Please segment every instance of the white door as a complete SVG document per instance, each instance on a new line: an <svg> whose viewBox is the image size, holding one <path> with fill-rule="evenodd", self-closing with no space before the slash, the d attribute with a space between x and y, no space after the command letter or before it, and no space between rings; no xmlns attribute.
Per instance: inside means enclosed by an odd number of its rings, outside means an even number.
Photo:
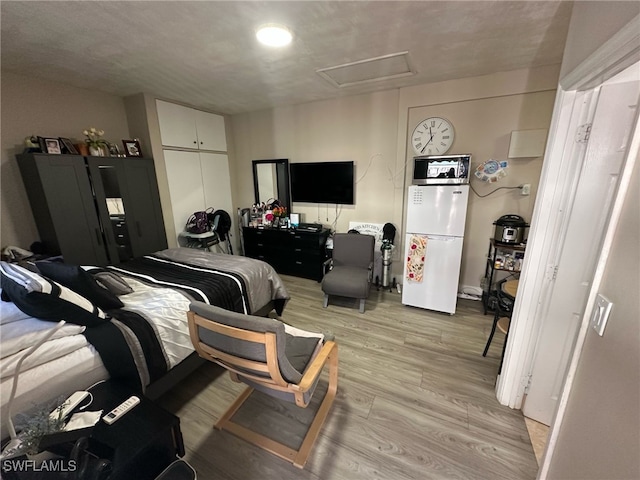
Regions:
<svg viewBox="0 0 640 480"><path fill-rule="evenodd" d="M426 249L424 257L423 276L422 281L418 282L408 280L407 261L410 255L411 241L412 234L408 233L405 238L404 274L402 284L402 304L453 314L455 313L463 242L463 237L450 237L434 235L426 235Z"/></svg>
<svg viewBox="0 0 640 480"><path fill-rule="evenodd" d="M225 126L225 120L223 116L207 112L200 111L196 111L196 122L198 142L198 148L202 150L209 150L226 152L227 148Z"/></svg>
<svg viewBox="0 0 640 480"><path fill-rule="evenodd" d="M582 171L580 175L558 264L554 287L549 303L549 308L541 330L531 373L531 384L522 409L525 415L549 426L564 382L567 367L585 309L586 299L594 273L595 266L601 247L625 154L627 142L637 107L640 81L602 87L595 114Z"/></svg>
<svg viewBox="0 0 640 480"><path fill-rule="evenodd" d="M197 149L198 147L196 128L196 110L179 105L159 100L156 100L156 105L161 136L162 144L166 146L185 148Z"/></svg>
<svg viewBox="0 0 640 480"><path fill-rule="evenodd" d="M469 190L469 185L423 186L414 186L409 187L408 192L406 233L423 233L437 235L454 236L463 237L464 233Z"/></svg>
<svg viewBox="0 0 640 480"><path fill-rule="evenodd" d="M164 150L164 155L175 228L176 228L176 235L183 231L188 218L196 211L201 211L206 207L203 184L203 176L201 168L200 154L196 152L191 152L168 150Z"/></svg>
<svg viewBox="0 0 640 480"><path fill-rule="evenodd" d="M225 210L233 219L232 210L232 203L230 177L227 154L222 154L206 153L200 152L200 156L204 194L204 200L207 208L212 207L216 210Z"/></svg>

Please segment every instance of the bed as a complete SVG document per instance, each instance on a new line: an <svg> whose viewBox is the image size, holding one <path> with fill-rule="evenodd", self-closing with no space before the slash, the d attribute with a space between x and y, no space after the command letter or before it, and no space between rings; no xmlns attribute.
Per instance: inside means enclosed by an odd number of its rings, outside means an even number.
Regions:
<svg viewBox="0 0 640 480"><path fill-rule="evenodd" d="M242 313L266 316L272 310L281 315L289 298L286 288L274 269L264 262L244 257L213 253L192 249L179 248L160 251L117 266L76 268L81 276L89 274L101 288L108 286L112 292L118 292L118 286L108 285L107 278L123 281L125 292L117 296L123 307L103 310L91 304L80 313L51 314L52 306L45 309L37 316L17 298L7 265L3 263L2 277L3 297L12 292L15 302L0 301L0 383L1 413L4 418L17 363L27 349L61 318L68 322L23 363L12 411L19 424L21 412L27 412L39 404L47 404L108 378L115 378L143 391L149 398L156 398L201 364L191 344L188 332L186 311L193 299ZM72 296L80 287L68 292L60 282L43 273L43 264L39 263L38 279L62 295ZM46 267L56 272L62 264L52 267L50 262ZM8 433L3 421L1 439ZM38 319L45 315L54 315L47 320Z"/></svg>

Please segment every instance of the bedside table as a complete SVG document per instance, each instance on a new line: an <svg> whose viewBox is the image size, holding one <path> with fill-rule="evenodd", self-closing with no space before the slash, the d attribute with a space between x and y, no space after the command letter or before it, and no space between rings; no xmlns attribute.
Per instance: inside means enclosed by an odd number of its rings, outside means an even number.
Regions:
<svg viewBox="0 0 640 480"><path fill-rule="evenodd" d="M110 380L94 386L89 390L93 396L93 401L88 409L92 411L103 409L103 416L134 394L140 398L141 402L110 426L101 419L95 426L90 437L89 450L99 457L111 460L113 471L108 480L121 480L132 479L141 480L154 479L179 456L184 456L184 448L179 418L163 409L142 395L116 382Z"/></svg>

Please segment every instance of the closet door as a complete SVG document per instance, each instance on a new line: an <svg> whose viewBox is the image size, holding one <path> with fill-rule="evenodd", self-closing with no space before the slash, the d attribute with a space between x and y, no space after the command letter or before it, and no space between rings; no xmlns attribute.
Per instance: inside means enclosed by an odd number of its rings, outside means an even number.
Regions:
<svg viewBox="0 0 640 480"><path fill-rule="evenodd" d="M153 159L138 159L132 162L122 158L126 182L125 201L129 200L135 224L130 227L132 249L135 257L167 248L166 235L160 201L157 181Z"/></svg>
<svg viewBox="0 0 640 480"><path fill-rule="evenodd" d="M226 152L227 148L225 128L225 120L223 116L201 111L196 111L196 122L198 142L198 148L201 150L209 150Z"/></svg>
<svg viewBox="0 0 640 480"><path fill-rule="evenodd" d="M206 206L203 185L203 178L201 169L200 154L196 152L165 150L164 155L175 228L177 235L184 230L184 226L189 218L195 211L204 210Z"/></svg>
<svg viewBox="0 0 640 480"><path fill-rule="evenodd" d="M157 111L162 143L165 146L195 149L199 148L196 127L196 110L176 104L165 102L160 100L156 100Z"/></svg>
<svg viewBox="0 0 640 480"><path fill-rule="evenodd" d="M222 209L226 211L233 219L231 190L228 158L226 154L217 154L200 152L201 167L202 173L204 196L205 206L212 207L216 210Z"/></svg>
<svg viewBox="0 0 640 480"><path fill-rule="evenodd" d="M65 263L95 265L104 265L108 263L104 237L95 207L92 190L83 157L75 155L18 154L18 162L41 239L49 253L62 253Z"/></svg>

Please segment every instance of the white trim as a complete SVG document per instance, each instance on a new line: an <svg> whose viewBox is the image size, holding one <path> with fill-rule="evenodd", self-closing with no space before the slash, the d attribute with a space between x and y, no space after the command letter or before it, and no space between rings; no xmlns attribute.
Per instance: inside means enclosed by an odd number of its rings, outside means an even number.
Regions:
<svg viewBox="0 0 640 480"><path fill-rule="evenodd" d="M546 479L548 474L551 462L560 432L562 423L566 412L571 391L578 367L587 334L590 328L589 315L593 308L596 296L601 284L619 221L630 185L634 167L640 154L640 107L636 112L635 125L632 132L618 189L613 205L610 219L590 290L584 314L562 391L559 400L547 441L544 457L539 472L538 479Z"/></svg>
<svg viewBox="0 0 640 480"><path fill-rule="evenodd" d="M638 46L640 39L640 14L637 15L623 27L612 37L602 45L586 59L560 80L560 85L565 91L572 90L584 90L601 85L607 80L640 60L640 50Z"/></svg>
<svg viewBox="0 0 640 480"><path fill-rule="evenodd" d="M532 218L529 242L520 279L519 292L514 308L510 334L506 348L502 372L496 383L496 395L499 402L512 408L521 408L525 392L526 380L531 370L543 314L552 288L552 282L544 277L553 266L558 253L558 240L562 238L563 208L569 205L575 190L576 173L571 181L569 164L579 153L572 150L575 127L593 118L593 111L599 89L594 89L595 99L590 92L582 93L577 91L609 79L640 59L640 15L638 15L560 81L542 170L540 186ZM576 344L577 352L582 347Z"/></svg>
<svg viewBox="0 0 640 480"><path fill-rule="evenodd" d="M590 120L594 114L594 92L565 92L559 89L554 110L541 178L540 186L531 222L532 226L519 284L502 371L496 386L496 394L499 402L512 408L521 408L525 392L526 381L530 375L542 324L549 306L549 301L554 285L552 272L561 254L562 240L566 236L567 216L574 198L581 167L586 149L585 145L574 141L578 126Z"/></svg>

